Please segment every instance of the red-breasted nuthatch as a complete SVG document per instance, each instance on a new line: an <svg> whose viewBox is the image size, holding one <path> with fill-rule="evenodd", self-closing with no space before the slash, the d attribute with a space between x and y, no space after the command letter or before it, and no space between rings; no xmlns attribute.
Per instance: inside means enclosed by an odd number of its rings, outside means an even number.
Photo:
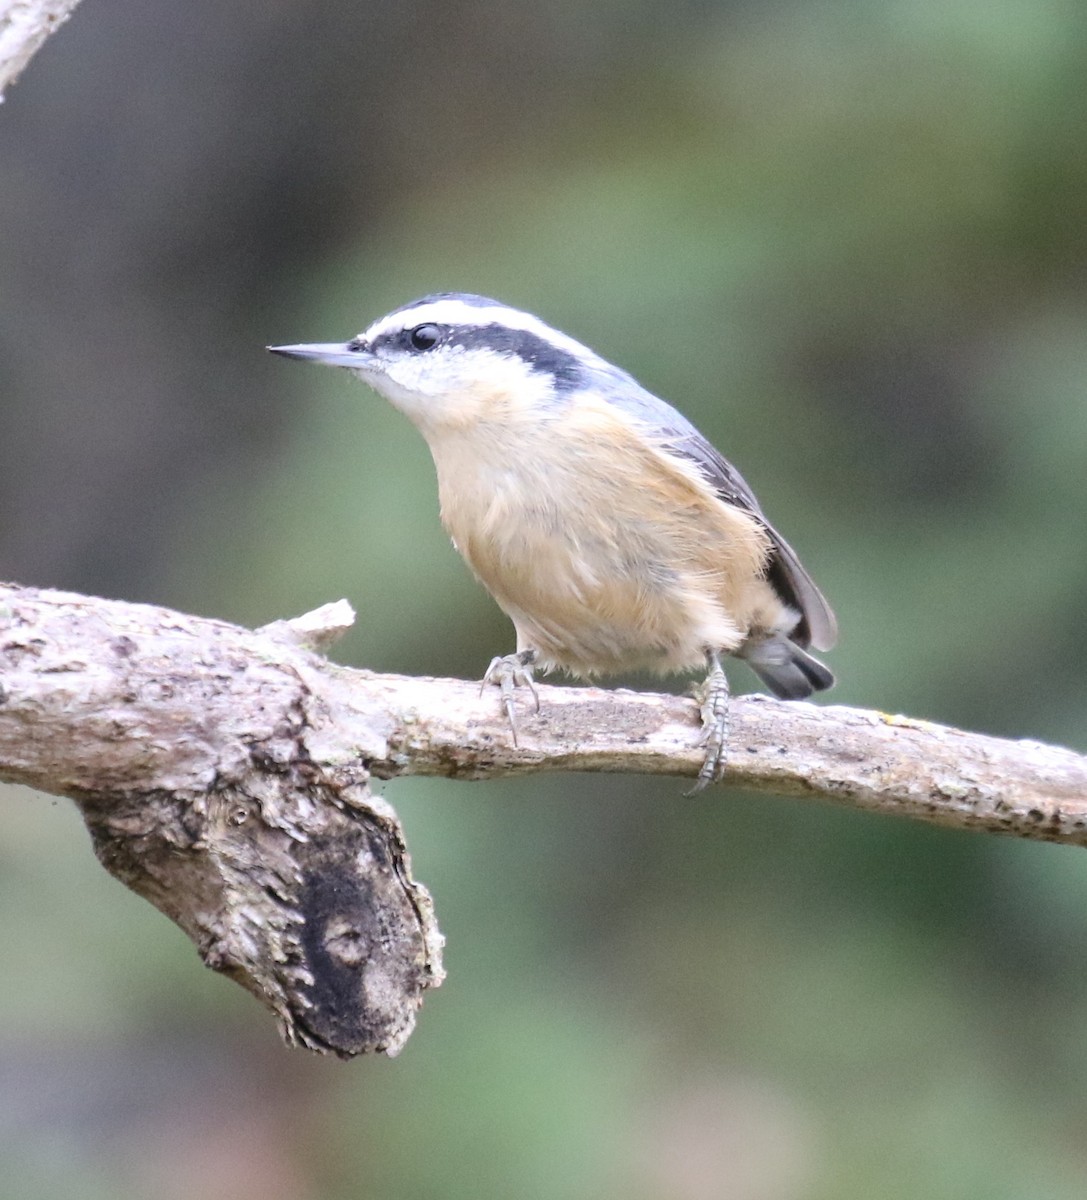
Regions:
<svg viewBox="0 0 1087 1200"><path fill-rule="evenodd" d="M709 666L701 700L706 756L695 791L717 777L723 762L728 728L728 684L719 658L722 653L743 657L778 698L797 699L833 685L833 674L806 649L829 650L836 638L835 616L792 549L767 520L750 488L732 465L676 410L641 387L631 376L535 317L484 297L454 293L429 296L391 312L347 343L269 347L275 353L347 368L408 415L428 442L437 471L442 521L460 553L515 626L517 653L495 658L484 679L499 684L515 738L513 686L532 685L533 669L564 669L581 678L642 667L668 673Z"/></svg>

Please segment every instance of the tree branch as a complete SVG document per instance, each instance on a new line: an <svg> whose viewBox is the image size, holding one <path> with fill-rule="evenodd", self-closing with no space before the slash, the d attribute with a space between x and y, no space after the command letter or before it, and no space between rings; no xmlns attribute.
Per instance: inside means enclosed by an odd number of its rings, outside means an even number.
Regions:
<svg viewBox="0 0 1087 1200"><path fill-rule="evenodd" d="M590 688L540 687L540 713L524 704L515 748L494 695L469 682L381 675L332 665L317 654L349 626L353 615L344 601L255 631L158 608L0 584L0 778L73 798L80 807L104 866L177 922L195 942L206 964L237 979L275 1012L288 1041L347 1057L371 1049L395 1052L409 1036L424 990L441 982L441 940L427 891L414 880L396 813L369 789L368 778L415 774L477 779L540 770L622 771L695 776L702 759L696 704L681 697ZM821 799L958 826L1087 845L1087 757L1030 741L1008 741L871 711L780 702L756 695L733 701L727 784Z"/></svg>
<svg viewBox="0 0 1087 1200"><path fill-rule="evenodd" d="M14 82L51 33L67 21L79 0L0 0L0 101L2 101L5 89Z"/></svg>

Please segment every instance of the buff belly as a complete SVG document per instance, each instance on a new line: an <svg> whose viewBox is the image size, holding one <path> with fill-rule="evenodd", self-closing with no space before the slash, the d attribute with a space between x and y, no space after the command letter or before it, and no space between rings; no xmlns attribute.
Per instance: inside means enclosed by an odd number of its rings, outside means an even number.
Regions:
<svg viewBox="0 0 1087 1200"><path fill-rule="evenodd" d="M582 677L644 667L665 672L701 667L708 649L733 652L755 631L780 619L782 607L764 577L770 541L754 516L721 500L696 470L649 442L637 428L605 406L582 403L554 427L522 430L511 440L504 424L489 436L476 425L471 440L450 432L428 437L437 468L443 523L471 568L515 625L519 648L536 650L541 666L563 668ZM615 450L606 465L596 461L605 439ZM533 445L535 453L526 459L524 446Z"/></svg>

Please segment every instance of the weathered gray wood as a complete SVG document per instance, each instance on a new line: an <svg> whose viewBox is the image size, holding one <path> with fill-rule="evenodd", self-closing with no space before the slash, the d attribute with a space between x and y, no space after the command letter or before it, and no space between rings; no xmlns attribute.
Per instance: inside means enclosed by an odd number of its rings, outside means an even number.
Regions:
<svg viewBox="0 0 1087 1200"><path fill-rule="evenodd" d="M496 692L472 682L379 675L333 665L317 654L351 623L345 602L255 631L153 607L0 585L0 778L71 797L80 805L103 864L187 930L207 964L234 977L276 1012L288 1041L348 1056L370 1049L397 1050L410 1033L424 990L442 981L441 942L427 891L413 880L399 822L387 804L369 790L368 779L414 773L472 780L540 770L620 771L695 776L702 761L696 703L679 696L541 685L538 715L525 697L514 747ZM871 711L776 701L758 695L733 701L727 784L834 802L956 826L1087 845L1087 757L1036 742L1003 740Z"/></svg>
<svg viewBox="0 0 1087 1200"><path fill-rule="evenodd" d="M287 1041L347 1057L369 1050L397 1051L410 1034L425 989L442 981L441 943L428 894L413 878L397 816L369 788L366 761L383 740L356 719L342 720L333 671L303 644L322 637L304 621L254 632L165 610L27 589L0 588L0 778L72 797L81 809L99 858L109 871L176 921L193 940L206 964L235 978L274 1011ZM344 620L343 610L330 605L331 619Z"/></svg>

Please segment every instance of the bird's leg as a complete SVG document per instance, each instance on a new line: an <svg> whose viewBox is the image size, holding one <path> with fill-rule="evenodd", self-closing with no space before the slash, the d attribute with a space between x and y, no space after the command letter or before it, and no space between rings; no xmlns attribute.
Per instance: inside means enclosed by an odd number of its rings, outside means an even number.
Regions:
<svg viewBox="0 0 1087 1200"><path fill-rule="evenodd" d="M495 657L491 662L482 680L480 693L489 682L500 688L502 700L511 731L514 745L518 745L514 700L514 688L524 684L531 691L535 705L535 711L539 713L540 705L539 698L533 677L533 665L538 655L534 649L524 649L508 655Z"/></svg>
<svg viewBox="0 0 1087 1200"><path fill-rule="evenodd" d="M729 684L718 653L710 649L707 653L708 675L696 693L699 700L702 725L701 743L706 747L706 754L695 783L687 795L692 796L704 790L706 786L720 778L726 758L729 727Z"/></svg>

